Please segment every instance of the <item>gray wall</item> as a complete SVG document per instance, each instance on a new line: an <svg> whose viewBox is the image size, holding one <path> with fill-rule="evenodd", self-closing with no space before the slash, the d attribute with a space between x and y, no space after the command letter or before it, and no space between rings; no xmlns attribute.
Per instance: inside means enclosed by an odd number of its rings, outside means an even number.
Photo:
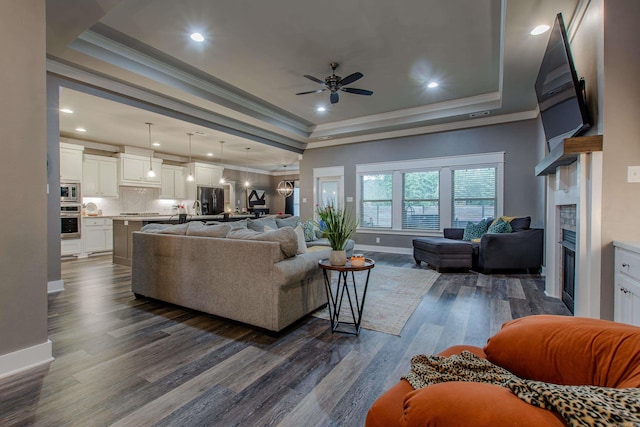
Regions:
<svg viewBox="0 0 640 427"><path fill-rule="evenodd" d="M50 190L47 199L47 263L48 267L47 278L50 283L61 279L61 255L60 232L60 201L59 194L60 172L59 127L59 87L55 79L48 75L47 77L47 180Z"/></svg>
<svg viewBox="0 0 640 427"><path fill-rule="evenodd" d="M0 128L2 132L2 155L0 161L1 194L0 215L3 219L0 264L2 297L0 297L0 356L47 342L47 202L46 187L47 181L46 152L45 13L45 2L36 0L3 2L0 18L0 51L5 59L0 70L0 83L2 94L0 105Z"/></svg>
<svg viewBox="0 0 640 427"><path fill-rule="evenodd" d="M353 197L355 202L356 190L355 164L403 160L495 152L505 151L505 187L504 210L505 215L530 215L532 219L532 226L542 227L544 218L544 188L542 178L535 177L534 168L540 159L541 128L537 119L519 122L439 133L363 143L312 149L306 149L300 168L301 199L306 198L308 203L301 203L301 215L304 219L312 217L315 202L313 200L313 169L319 167L344 166L345 174L345 197ZM382 237L378 246L406 248L411 248L412 236L388 235L378 236L374 234L358 233L354 239L359 244L376 246L375 237Z"/></svg>
<svg viewBox="0 0 640 427"><path fill-rule="evenodd" d="M603 121L604 150L603 157L602 220L601 317L611 319L613 316L614 277L613 240L640 241L640 223L638 219L638 210L640 206L640 184L627 182L627 167L640 165L640 30L638 24L640 13L640 2L636 0L606 0L604 4L604 30Z"/></svg>

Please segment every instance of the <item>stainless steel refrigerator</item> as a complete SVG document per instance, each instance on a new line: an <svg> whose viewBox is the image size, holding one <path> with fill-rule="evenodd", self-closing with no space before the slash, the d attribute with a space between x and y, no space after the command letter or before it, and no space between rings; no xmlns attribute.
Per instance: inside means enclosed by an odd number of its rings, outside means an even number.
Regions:
<svg viewBox="0 0 640 427"><path fill-rule="evenodd" d="M216 215L224 212L224 188L197 186L197 194L201 209L202 215Z"/></svg>

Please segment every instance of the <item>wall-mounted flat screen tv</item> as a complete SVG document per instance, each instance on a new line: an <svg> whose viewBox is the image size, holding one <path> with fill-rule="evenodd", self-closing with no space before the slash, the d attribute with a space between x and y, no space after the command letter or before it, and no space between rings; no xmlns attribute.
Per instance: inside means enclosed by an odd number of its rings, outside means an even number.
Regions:
<svg viewBox="0 0 640 427"><path fill-rule="evenodd" d="M571 53L567 34L561 14L558 14L550 34L549 39L535 84L535 89L549 152L553 151L563 139L579 135L591 126L588 115L585 98L584 81L578 80Z"/></svg>

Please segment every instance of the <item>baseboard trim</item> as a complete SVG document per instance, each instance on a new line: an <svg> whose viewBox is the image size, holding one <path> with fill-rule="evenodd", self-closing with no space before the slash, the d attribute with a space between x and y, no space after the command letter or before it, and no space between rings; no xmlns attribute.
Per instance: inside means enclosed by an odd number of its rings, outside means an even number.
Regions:
<svg viewBox="0 0 640 427"><path fill-rule="evenodd" d="M64 290L64 282L61 278L60 280L50 281L48 282L47 289L48 293L54 293L59 292Z"/></svg>
<svg viewBox="0 0 640 427"><path fill-rule="evenodd" d="M386 246L366 245L362 245L356 244L354 250L355 251L367 251L382 252L400 254L408 254L413 255L413 248L391 247Z"/></svg>
<svg viewBox="0 0 640 427"><path fill-rule="evenodd" d="M52 342L49 340L43 343L0 356L0 378L12 375L38 366L47 363L52 362L54 359L52 355Z"/></svg>

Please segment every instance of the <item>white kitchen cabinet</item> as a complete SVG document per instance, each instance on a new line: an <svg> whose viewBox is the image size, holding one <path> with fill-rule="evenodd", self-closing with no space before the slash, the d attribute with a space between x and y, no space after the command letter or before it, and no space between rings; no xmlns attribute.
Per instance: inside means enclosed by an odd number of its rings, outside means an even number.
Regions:
<svg viewBox="0 0 640 427"><path fill-rule="evenodd" d="M117 167L117 160L113 158L101 156L85 155L83 163L83 169L82 192L83 196L104 197L118 197Z"/></svg>
<svg viewBox="0 0 640 427"><path fill-rule="evenodd" d="M186 181L185 168L180 166L162 165L162 182L160 198L167 199L182 199L186 198Z"/></svg>
<svg viewBox="0 0 640 427"><path fill-rule="evenodd" d="M113 227L112 220L109 218L83 217L83 222L82 237L84 253L87 254L97 252L109 251L113 250Z"/></svg>
<svg viewBox="0 0 640 427"><path fill-rule="evenodd" d="M83 252L83 248L82 239L61 239L61 256L66 256L79 255Z"/></svg>
<svg viewBox="0 0 640 427"><path fill-rule="evenodd" d="M154 159L150 160L149 157L140 156L131 154L119 153L117 156L119 160L118 167L118 184L125 186L154 187L161 188L162 163L162 159ZM155 173L155 177L150 178L146 175L150 167L150 161L153 167Z"/></svg>
<svg viewBox="0 0 640 427"><path fill-rule="evenodd" d="M83 155L84 147L82 146L60 142L60 181L75 181L80 182L83 177Z"/></svg>
<svg viewBox="0 0 640 427"><path fill-rule="evenodd" d="M615 265L615 272L614 313L614 321L640 326L640 243L631 243L614 241L615 253L614 259Z"/></svg>
<svg viewBox="0 0 640 427"><path fill-rule="evenodd" d="M211 187L220 185L220 180L223 175L223 168L219 166L196 162L191 165L194 171L195 184L202 186L207 186Z"/></svg>

